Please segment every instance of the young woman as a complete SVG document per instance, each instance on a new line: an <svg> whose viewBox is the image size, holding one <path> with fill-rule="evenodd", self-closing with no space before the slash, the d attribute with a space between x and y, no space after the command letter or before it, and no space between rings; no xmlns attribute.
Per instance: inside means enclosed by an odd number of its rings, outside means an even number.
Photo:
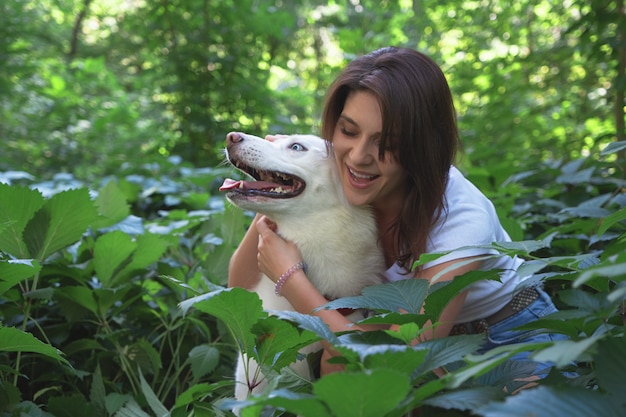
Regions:
<svg viewBox="0 0 626 417"><path fill-rule="evenodd" d="M471 270L504 270L500 281L486 280L473 284L447 306L434 333L434 337L465 333L488 333L488 343L485 349L521 340L552 340L553 335L514 332L509 329L556 311L548 295L538 288L515 291L522 279L514 272L522 261L504 256L483 260L490 251L482 249L456 251L411 271L412 263L424 253L453 251L458 248L511 240L500 224L492 203L453 166L459 140L452 96L444 74L432 59L412 49L386 47L352 61L335 81L328 92L322 118L322 136L332 142L341 183L348 200L355 205L372 205L379 229L379 240L388 268L387 279L391 281L413 277L431 280L439 274L439 281L450 280ZM317 315L334 331L355 329L343 315L334 310L314 310L328 301L309 282L303 269L291 268L303 260L296 246L277 235L267 218L258 215L230 261L229 286L254 287L261 271L276 282L286 271L294 271L282 285L281 292L299 312ZM322 355L322 374L340 369L325 362L334 353L328 349ZM550 364L539 364L538 372Z"/></svg>

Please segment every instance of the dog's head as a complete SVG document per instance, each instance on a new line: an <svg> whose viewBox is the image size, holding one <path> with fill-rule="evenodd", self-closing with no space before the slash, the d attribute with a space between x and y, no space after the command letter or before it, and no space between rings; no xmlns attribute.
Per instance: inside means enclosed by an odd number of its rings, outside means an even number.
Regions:
<svg viewBox="0 0 626 417"><path fill-rule="evenodd" d="M227 135L226 157L233 166L251 177L250 181L227 179L219 190L226 191L226 197L234 204L242 208L269 215L290 210L288 201L296 200L307 200L303 203L298 201L298 210L301 212L311 208L323 207L325 200L336 198L338 182L335 178L335 162L327 142L319 137L311 135L279 135L270 140L238 132L232 132Z"/></svg>

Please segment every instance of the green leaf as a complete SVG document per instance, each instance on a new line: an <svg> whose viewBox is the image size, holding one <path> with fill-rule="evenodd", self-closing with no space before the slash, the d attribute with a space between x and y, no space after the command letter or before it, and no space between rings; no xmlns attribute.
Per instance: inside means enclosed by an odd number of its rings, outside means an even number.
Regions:
<svg viewBox="0 0 626 417"><path fill-rule="evenodd" d="M24 231L24 240L31 256L39 260L44 260L57 251L79 240L90 225L97 217L95 206L91 200L87 189L75 189L56 194L39 209L28 223Z"/></svg>
<svg viewBox="0 0 626 417"><path fill-rule="evenodd" d="M198 383L193 385L177 397L175 402L174 409L185 406L192 403L197 400L201 400L209 394L219 389L232 387L234 383L232 380L225 380L213 384L207 383Z"/></svg>
<svg viewBox="0 0 626 417"><path fill-rule="evenodd" d="M225 245L230 248L238 245L245 230L246 217L242 210L232 205L227 205L223 212L220 224L221 234Z"/></svg>
<svg viewBox="0 0 626 417"><path fill-rule="evenodd" d="M279 318L296 323L301 328L309 331L321 338L326 340L332 344L338 344L338 339L321 318L308 314L304 314L292 311L273 311L272 314Z"/></svg>
<svg viewBox="0 0 626 417"><path fill-rule="evenodd" d="M100 317L100 312L97 301L94 296L93 290L82 286L64 286L56 290L56 295L63 298L68 302L80 305L96 315L96 317Z"/></svg>
<svg viewBox="0 0 626 417"><path fill-rule="evenodd" d="M622 283L626 278L624 271L626 271L626 262L621 262L607 265L607 261L589 268L581 272L579 276L574 280L573 285L574 288L578 288L586 283L596 277L609 278Z"/></svg>
<svg viewBox="0 0 626 417"><path fill-rule="evenodd" d="M6 261L0 261L0 295L1 295L14 286L36 275L41 269L41 265L35 261L31 260L10 260Z"/></svg>
<svg viewBox="0 0 626 417"><path fill-rule="evenodd" d="M4 229L0 235L0 251L3 251L17 258L26 258L30 257L25 243L23 239L23 233L26 226L35 214L42 206L45 200L40 192L24 187L10 186L6 184L0 183L0 224L2 224Z"/></svg>
<svg viewBox="0 0 626 417"><path fill-rule="evenodd" d="M130 277L137 271L142 271L152 264L158 261L167 249L168 245L167 241L155 234L146 233L138 236L135 238L136 248L129 262L123 265L123 268L117 273L112 282L112 284L116 284L120 281Z"/></svg>
<svg viewBox="0 0 626 417"><path fill-rule="evenodd" d="M141 408L133 398L132 398L126 402L123 407L118 409L114 416L115 417L154 417L142 410Z"/></svg>
<svg viewBox="0 0 626 417"><path fill-rule="evenodd" d="M590 359L590 355L588 353L593 346L600 340L601 336L591 336L578 341L568 340L563 340L554 342L554 345L538 351L532 354L533 360L540 362L552 362L558 367L564 367L578 361L586 361Z"/></svg>
<svg viewBox="0 0 626 417"><path fill-rule="evenodd" d="M434 322L438 321L440 316L447 305L451 301L471 284L481 280L499 280L502 271L497 270L483 271L479 271L475 270L456 277L452 281L448 281L439 285L426 297L424 305L424 311L430 318Z"/></svg>
<svg viewBox="0 0 626 417"><path fill-rule="evenodd" d="M507 397L504 403L491 403L475 412L479 415L485 417L526 417L536 415L543 417L563 417L618 416L623 414L607 401L606 396L598 392L581 388L540 386L534 389L523 390L516 395Z"/></svg>
<svg viewBox="0 0 626 417"><path fill-rule="evenodd" d="M128 394L121 394L113 392L113 393L108 394L105 400L106 410L109 416L114 414L119 410L123 408L123 406L129 402L133 398ZM119 416L116 413L115 416Z"/></svg>
<svg viewBox="0 0 626 417"><path fill-rule="evenodd" d="M100 368L100 364L98 364L95 370L91 379L91 386L89 389L89 399L94 406L98 411L98 415L105 415L106 411L106 391L104 387L104 381L102 378L102 371Z"/></svg>
<svg viewBox="0 0 626 417"><path fill-rule="evenodd" d="M209 374L214 371L219 363L220 354L218 349L210 345L205 344L194 347L189 353L190 363L192 372L196 380L201 378Z"/></svg>
<svg viewBox="0 0 626 417"><path fill-rule="evenodd" d="M139 371L139 375L142 393L143 393L147 403L157 417L169 417L169 412L165 406L161 402L145 379L142 373Z"/></svg>
<svg viewBox="0 0 626 417"><path fill-rule="evenodd" d="M403 280L367 287L363 290L363 296L347 297L331 301L321 308L339 309L340 308L351 308L355 309L362 308L384 311L399 312L401 309L410 314L420 314L424 301L429 289L429 281L422 279L407 279Z"/></svg>
<svg viewBox="0 0 626 417"><path fill-rule="evenodd" d="M152 373L156 373L162 366L161 357L155 348L146 340L142 338L128 347L128 351L127 355L130 361L134 363L140 370Z"/></svg>
<svg viewBox="0 0 626 417"><path fill-rule="evenodd" d="M388 345L386 349L376 349L378 353L368 352L365 356L364 364L367 369L385 369L394 370L410 377L417 368L423 364L425 357L429 354L428 350L422 349L412 349L407 346L400 346ZM405 349L389 349L390 347L403 348Z"/></svg>
<svg viewBox="0 0 626 417"><path fill-rule="evenodd" d="M290 364L296 360L299 349L318 340L309 332L301 332L290 323L279 319L273 315L264 319L262 319L253 326L252 331L257 337L257 344L253 352L244 352L256 358L258 363L262 365L268 365L278 370Z"/></svg>
<svg viewBox="0 0 626 417"><path fill-rule="evenodd" d="M505 396L502 389L498 387L490 387L489 386L472 388L440 394L436 396L425 400L423 404L444 409L451 409L475 411L481 408L490 402L501 399Z"/></svg>
<svg viewBox="0 0 626 417"><path fill-rule="evenodd" d="M81 414L87 416L97 416L95 409L87 400L83 395L77 392L67 396L58 396L50 398L47 405L47 409L56 417L76 417L76 410L80 410ZM100 416L104 416L104 414L100 414Z"/></svg>
<svg viewBox="0 0 626 417"><path fill-rule="evenodd" d="M604 390L613 394L616 398L619 397L622 402L626 401L623 397L626 392L626 380L623 375L626 375L626 335L622 334L621 337L606 338L600 341L597 346L598 348L597 354L593 356L596 359L595 368L598 380L600 385Z"/></svg>
<svg viewBox="0 0 626 417"><path fill-rule="evenodd" d="M485 336L480 334L475 335L462 335L437 339L428 340L419 344L420 349L426 349L428 353L424 360L422 365L419 370L420 373L425 373L433 370L464 359L468 355L477 352L483 345L485 341Z"/></svg>
<svg viewBox="0 0 626 417"><path fill-rule="evenodd" d="M626 220L626 207L625 207L607 216L602 220L599 228L598 229L597 236L601 236L610 228L616 224L622 221Z"/></svg>
<svg viewBox="0 0 626 417"><path fill-rule="evenodd" d="M9 352L31 352L38 353L58 361L69 366L69 362L62 356L60 351L52 346L42 342L31 334L19 330L11 327L3 327L0 323L0 351Z"/></svg>
<svg viewBox="0 0 626 417"><path fill-rule="evenodd" d="M612 142L607 145L601 152L600 155L605 156L610 154L619 152L625 149L626 149L626 141L618 141L616 142Z"/></svg>
<svg viewBox="0 0 626 417"><path fill-rule="evenodd" d="M398 404L407 397L411 388L410 378L404 373L385 369L378 369L359 373L342 372L328 375L316 382L313 387L314 394L327 405L334 415L344 417L378 417L383 416L395 409Z"/></svg>
<svg viewBox="0 0 626 417"><path fill-rule="evenodd" d="M231 288L214 291L200 296L198 296L181 303L181 307L184 312L193 306L195 309L211 315L223 321L231 333L240 350L245 352L252 351L255 343L254 336L251 331L252 327L258 320L267 315L263 311L261 301L257 294L241 288Z"/></svg>
<svg viewBox="0 0 626 417"><path fill-rule="evenodd" d="M117 271L130 262L132 253L137 248L137 243L133 242L130 236L120 231L114 231L100 236L96 241L94 247L94 258L93 256L94 267L97 277L105 288L112 285L112 279Z"/></svg>
<svg viewBox="0 0 626 417"><path fill-rule="evenodd" d="M245 402L246 405L255 404L252 407L243 409L241 412L242 417L251 416L257 416L263 406L280 409L299 416L308 417L329 417L329 412L327 407L325 407L319 399L309 394L301 393L297 393L284 389L279 389L272 392L272 394L269 398L259 397L253 398ZM226 400L222 406L230 408L243 405L239 402Z"/></svg>
<svg viewBox="0 0 626 417"><path fill-rule="evenodd" d="M101 189L100 189L95 201L99 214L99 218L93 224L94 229L98 229L111 226L121 221L130 215L130 209L124 194L115 181L110 181Z"/></svg>

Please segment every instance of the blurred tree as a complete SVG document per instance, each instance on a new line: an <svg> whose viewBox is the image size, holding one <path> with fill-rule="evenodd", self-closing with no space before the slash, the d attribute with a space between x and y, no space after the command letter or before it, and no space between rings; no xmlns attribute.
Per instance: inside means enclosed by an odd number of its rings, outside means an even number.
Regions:
<svg viewBox="0 0 626 417"><path fill-rule="evenodd" d="M337 72L353 57L391 43L424 50L442 65L455 95L465 147L464 168L496 185L530 160L571 158L594 153L624 135L624 0L573 1L556 3L546 0L523 0L513 3L496 0L437 2L433 0L271 1L245 0L133 1L111 0L5 0L0 18L0 133L3 144L0 169L24 169L40 175L68 170L83 178L118 173L120 168L176 154L195 165L210 166L220 163L224 135L231 130L245 130L261 135L271 132L316 132L324 93Z"/></svg>

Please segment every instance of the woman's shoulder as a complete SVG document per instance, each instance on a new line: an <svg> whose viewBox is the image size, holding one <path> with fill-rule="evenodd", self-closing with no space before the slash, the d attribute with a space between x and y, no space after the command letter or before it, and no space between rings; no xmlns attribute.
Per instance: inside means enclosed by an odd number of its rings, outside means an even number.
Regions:
<svg viewBox="0 0 626 417"><path fill-rule="evenodd" d="M464 176L458 168L451 166L449 173L448 182L445 193L446 211L455 210L459 208L463 208L467 209L472 208L482 210L491 210L493 206L492 202L469 180Z"/></svg>
<svg viewBox="0 0 626 417"><path fill-rule="evenodd" d="M436 250L456 248L469 245L480 245L509 239L499 221L495 207L490 200L455 167L450 168L449 179L445 195L445 206L442 214L431 230L429 238L431 248Z"/></svg>

